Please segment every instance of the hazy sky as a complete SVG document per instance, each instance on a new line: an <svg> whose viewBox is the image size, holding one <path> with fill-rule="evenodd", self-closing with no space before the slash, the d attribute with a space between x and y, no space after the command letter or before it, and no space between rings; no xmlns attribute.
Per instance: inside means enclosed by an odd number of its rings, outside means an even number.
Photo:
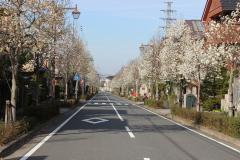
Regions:
<svg viewBox="0 0 240 160"><path fill-rule="evenodd" d="M164 0L71 0L72 4L76 4L80 7L81 13L80 19L76 21L78 29L83 25L83 32L80 33L81 38L85 41L94 59L95 65L98 71L102 74L114 74L124 65L139 55L139 47L141 43L147 43L153 35L159 32L160 28L163 24L162 20L160 18L164 16L160 10L165 8ZM180 19L201 19L202 14L206 1L207 0L173 0L173 9L177 11L175 14L175 18Z"/></svg>

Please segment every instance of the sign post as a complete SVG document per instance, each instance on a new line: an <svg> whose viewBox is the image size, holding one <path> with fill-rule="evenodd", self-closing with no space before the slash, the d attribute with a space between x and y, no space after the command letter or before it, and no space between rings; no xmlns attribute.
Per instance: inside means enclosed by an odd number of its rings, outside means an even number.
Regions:
<svg viewBox="0 0 240 160"><path fill-rule="evenodd" d="M77 101L78 97L78 84L80 80L80 76L77 72L73 78L74 81L76 81L75 90L75 98Z"/></svg>

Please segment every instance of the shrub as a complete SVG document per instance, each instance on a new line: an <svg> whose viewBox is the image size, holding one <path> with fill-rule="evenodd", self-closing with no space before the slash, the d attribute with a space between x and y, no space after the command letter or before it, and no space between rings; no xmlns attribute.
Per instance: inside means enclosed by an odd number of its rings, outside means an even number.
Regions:
<svg viewBox="0 0 240 160"><path fill-rule="evenodd" d="M227 133L227 131L226 131L228 127L229 126L228 121L229 118L226 116L220 113L207 112L203 112L202 115L202 125L212 129L216 130L220 132Z"/></svg>
<svg viewBox="0 0 240 160"><path fill-rule="evenodd" d="M156 101L152 99L148 99L144 101L144 105L146 105L150 107L153 107L155 105Z"/></svg>
<svg viewBox="0 0 240 160"><path fill-rule="evenodd" d="M60 102L56 102L54 103L48 103L42 104L38 106L34 106L28 107L24 110L24 115L28 117L33 117L37 119L37 120L42 122L46 121L59 114L59 107L60 107L62 103Z"/></svg>
<svg viewBox="0 0 240 160"><path fill-rule="evenodd" d="M15 139L20 135L27 132L29 129L29 122L24 119L20 121L18 121L16 122L5 126L5 124L4 123L0 123L0 146L6 144L11 141Z"/></svg>
<svg viewBox="0 0 240 160"><path fill-rule="evenodd" d="M238 138L240 138L240 117L236 118L230 118L229 123L229 128L228 126L229 129L228 134L234 136ZM229 134L230 133L232 134Z"/></svg>
<svg viewBox="0 0 240 160"><path fill-rule="evenodd" d="M196 124L200 124L201 122L201 114L198 112L192 109L184 109L179 107L173 106L175 107L171 107L171 113L174 115L187 119L192 121Z"/></svg>
<svg viewBox="0 0 240 160"><path fill-rule="evenodd" d="M211 111L220 109L221 99L217 98L209 98L203 102L203 109L207 111Z"/></svg>
<svg viewBox="0 0 240 160"><path fill-rule="evenodd" d="M172 115L178 116L183 118L186 119L191 120L196 124L198 124L212 129L223 133L227 135L240 138L240 117L237 118L229 117L225 114L224 113L204 112L198 112L194 110L177 107L172 107L171 110Z"/></svg>
<svg viewBox="0 0 240 160"><path fill-rule="evenodd" d="M165 103L161 100L157 101L152 99L148 99L144 101L144 104L150 107L157 108L165 109L164 104Z"/></svg>

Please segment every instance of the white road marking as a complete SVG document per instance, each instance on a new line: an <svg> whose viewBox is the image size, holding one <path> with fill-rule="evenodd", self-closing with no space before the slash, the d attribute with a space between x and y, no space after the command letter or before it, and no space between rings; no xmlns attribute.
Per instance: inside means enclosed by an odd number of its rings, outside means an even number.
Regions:
<svg viewBox="0 0 240 160"><path fill-rule="evenodd" d="M117 105L121 105L121 103L117 103Z"/></svg>
<svg viewBox="0 0 240 160"><path fill-rule="evenodd" d="M85 105L80 108L72 115L59 126L47 136L39 143L26 154L19 160L26 160L33 154L45 143L54 135L65 125L77 114L87 105Z"/></svg>
<svg viewBox="0 0 240 160"><path fill-rule="evenodd" d="M100 103L95 103L93 104L98 105Z"/></svg>
<svg viewBox="0 0 240 160"><path fill-rule="evenodd" d="M125 106L128 106L130 104L125 104Z"/></svg>
<svg viewBox="0 0 240 160"><path fill-rule="evenodd" d="M94 118L86 119L82 120L82 121L93 124L97 124L109 121L109 120L104 119L96 117L92 117Z"/></svg>
<svg viewBox="0 0 240 160"><path fill-rule="evenodd" d="M53 131L47 136L42 140L34 147L29 151L22 157L21 158L20 160L26 160L33 154L45 143L54 135L64 126L74 117L82 110L84 109L84 107L88 104L86 104L80 108L73 114L60 125ZM90 98L90 101L94 98L94 96L91 100Z"/></svg>
<svg viewBox="0 0 240 160"><path fill-rule="evenodd" d="M169 119L154 112L145 108L141 107L137 105L134 105L137 107L147 111L155 115L164 119L173 123L186 129L205 138L206 138L219 144L236 152L240 154L240 150L239 150L228 145L224 143L210 137L194 130L187 127L181 124Z"/></svg>
<svg viewBox="0 0 240 160"><path fill-rule="evenodd" d="M144 158L144 160L150 160L150 158Z"/></svg>
<svg viewBox="0 0 240 160"><path fill-rule="evenodd" d="M105 98L106 96L109 103L110 101L110 100L106 94L105 93Z"/></svg>
<svg viewBox="0 0 240 160"><path fill-rule="evenodd" d="M125 126L125 128L131 138L135 138L134 134L133 134L129 128L130 127Z"/></svg>
<svg viewBox="0 0 240 160"><path fill-rule="evenodd" d="M115 105L111 104L117 115L122 122L124 121L124 120L117 110L114 106Z"/></svg>
<svg viewBox="0 0 240 160"><path fill-rule="evenodd" d="M102 103L102 105L106 105L106 103Z"/></svg>

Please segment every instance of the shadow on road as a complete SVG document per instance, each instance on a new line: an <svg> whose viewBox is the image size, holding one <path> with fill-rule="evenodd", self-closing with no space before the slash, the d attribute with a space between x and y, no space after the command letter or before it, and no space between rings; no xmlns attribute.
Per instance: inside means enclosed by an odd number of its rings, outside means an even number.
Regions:
<svg viewBox="0 0 240 160"><path fill-rule="evenodd" d="M31 157L27 159L29 160L46 160L47 158L47 156L31 156ZM18 160L22 157L16 157L18 158L4 159L5 160Z"/></svg>

